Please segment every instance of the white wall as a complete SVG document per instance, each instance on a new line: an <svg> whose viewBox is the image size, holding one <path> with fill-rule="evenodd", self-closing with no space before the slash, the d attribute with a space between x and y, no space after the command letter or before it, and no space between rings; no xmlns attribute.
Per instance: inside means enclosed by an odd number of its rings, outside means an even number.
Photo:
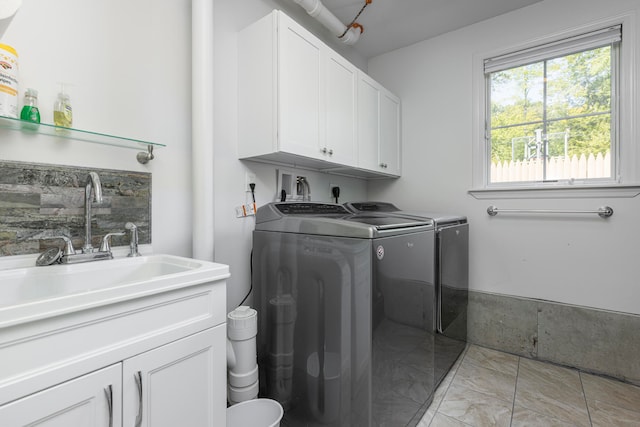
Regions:
<svg viewBox="0 0 640 427"><path fill-rule="evenodd" d="M215 260L230 265L231 277L228 282L227 305L230 310L241 301L249 289L250 281L249 267L254 217L237 219L234 207L250 201L249 194L245 193L245 172L256 174L256 200L258 205L273 201L276 194L276 167L270 165L238 160L236 151L238 122L237 109L237 34L242 29L276 9L283 10L351 61L362 68L366 65L365 61L347 48L339 46L321 25L308 16L304 10L290 0L277 1L261 0L215 0L214 7L214 91L215 96L214 113L214 148ZM312 200L330 201L329 183L339 185L341 189L341 201L365 197L366 191L366 182L358 179L332 176L326 174L301 171L310 181ZM240 123L248 127L252 123Z"/></svg>
<svg viewBox="0 0 640 427"><path fill-rule="evenodd" d="M630 11L639 12L639 0L547 0L529 7L369 60L369 73L401 98L403 111L403 176L399 181L374 183L369 188L369 198L394 201L404 209L449 211L468 215L470 223L470 286L474 290L542 299L611 310L640 314L640 264L639 260L640 224L638 217L640 198L598 198L507 200L477 200L466 192L472 187L472 134L482 130L473 128L472 59L474 54L494 51ZM561 209L595 209L603 205L610 205L616 213L605 221L596 216L487 216L486 209L490 204L500 208Z"/></svg>
<svg viewBox="0 0 640 427"><path fill-rule="evenodd" d="M71 83L68 88L74 113L74 127L166 144L166 148L156 150L156 159L144 166L135 161L137 150L119 148L0 130L0 158L8 160L151 172L153 189L152 208L152 243L155 251L187 256L191 255L191 194L190 161L191 138L190 107L191 91L190 52L191 36L190 31L191 11L190 0L175 0L163 2L148 0L55 0L25 0L0 42L16 47L19 55L21 99L23 90L31 86L39 91L39 105L43 122L52 123L52 109L59 82Z"/></svg>

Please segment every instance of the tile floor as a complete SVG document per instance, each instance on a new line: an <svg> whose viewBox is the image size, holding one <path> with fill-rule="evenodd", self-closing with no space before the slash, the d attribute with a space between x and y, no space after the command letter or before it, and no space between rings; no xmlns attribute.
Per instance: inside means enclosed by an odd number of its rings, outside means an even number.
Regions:
<svg viewBox="0 0 640 427"><path fill-rule="evenodd" d="M632 385L543 362L536 361L476 346L470 344L437 390L432 404L417 427L520 426L534 427L577 426L604 426L609 427L640 426L640 388Z"/></svg>

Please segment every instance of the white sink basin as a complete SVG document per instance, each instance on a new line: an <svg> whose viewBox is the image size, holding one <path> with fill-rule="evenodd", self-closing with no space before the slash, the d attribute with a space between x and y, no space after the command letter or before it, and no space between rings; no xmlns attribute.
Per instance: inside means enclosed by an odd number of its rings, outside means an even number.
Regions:
<svg viewBox="0 0 640 427"><path fill-rule="evenodd" d="M161 292L225 278L229 276L228 266L220 264L169 255L149 255L139 257L90 262L78 264L20 268L0 271L0 327L7 326L133 298L137 298Z"/></svg>

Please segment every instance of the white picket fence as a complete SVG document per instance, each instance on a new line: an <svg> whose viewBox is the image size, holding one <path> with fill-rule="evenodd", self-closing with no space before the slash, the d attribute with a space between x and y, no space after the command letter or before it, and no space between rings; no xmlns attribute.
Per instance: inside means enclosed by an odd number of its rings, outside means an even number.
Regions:
<svg viewBox="0 0 640 427"><path fill-rule="evenodd" d="M594 156L593 154L568 157L560 156L556 157L552 157L547 160L547 180L566 179L602 178L611 177L611 164L610 151L605 154L599 153ZM491 164L491 182L506 182L539 181L543 180L543 160L539 159L532 159L521 161L505 161Z"/></svg>

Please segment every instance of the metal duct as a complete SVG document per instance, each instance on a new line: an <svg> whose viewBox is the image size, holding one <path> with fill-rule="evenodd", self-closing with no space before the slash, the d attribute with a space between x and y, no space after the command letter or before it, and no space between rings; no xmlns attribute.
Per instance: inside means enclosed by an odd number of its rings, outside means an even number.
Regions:
<svg viewBox="0 0 640 427"><path fill-rule="evenodd" d="M347 29L347 26L338 19L332 12L328 10L320 0L292 0L305 9L309 15L313 17L328 29L345 44L352 45L358 41L361 32L359 29L352 27Z"/></svg>

